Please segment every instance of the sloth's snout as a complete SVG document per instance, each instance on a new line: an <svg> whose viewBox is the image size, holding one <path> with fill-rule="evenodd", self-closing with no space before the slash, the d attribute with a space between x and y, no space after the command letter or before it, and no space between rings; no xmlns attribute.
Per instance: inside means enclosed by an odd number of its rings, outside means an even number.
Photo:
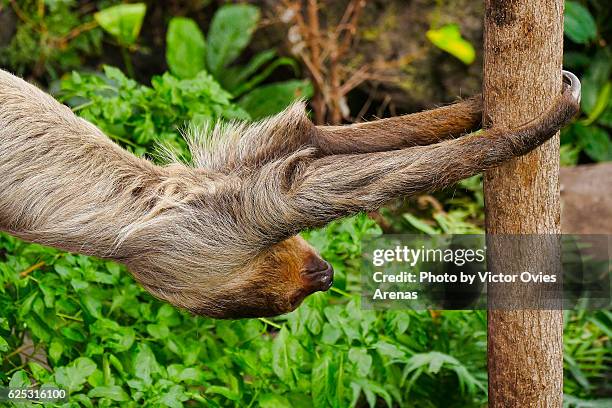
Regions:
<svg viewBox="0 0 612 408"><path fill-rule="evenodd" d="M303 277L308 288L312 293L318 291L326 291L333 285L333 268L328 262L318 257L311 257L306 263Z"/></svg>

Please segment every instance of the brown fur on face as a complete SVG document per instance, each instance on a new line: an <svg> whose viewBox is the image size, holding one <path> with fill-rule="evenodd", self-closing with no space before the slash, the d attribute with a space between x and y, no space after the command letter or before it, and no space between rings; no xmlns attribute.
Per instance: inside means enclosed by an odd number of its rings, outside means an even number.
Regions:
<svg viewBox="0 0 612 408"><path fill-rule="evenodd" d="M315 292L328 290L333 281L333 270L329 264L319 257L315 250L301 236L294 236L268 248L245 265L237 266L235 271L228 273L228 278L211 283L207 281L200 283L194 281L190 286L174 292L166 291L167 286L149 286L146 279L140 279L140 270L130 267L131 271L144 286L156 296L189 310L196 314L220 318L257 317L273 316L290 312L298 306L305 297Z"/></svg>
<svg viewBox="0 0 612 408"><path fill-rule="evenodd" d="M430 111L357 125L334 127L315 127L308 119L300 102L278 115L254 124L218 124L209 134L195 131L188 137L194 163L186 164L177 162L163 168L127 152L110 141L101 131L37 88L0 69L0 229L30 241L123 262L139 282L155 296L199 314L223 318L270 316L292 311L309 293L329 288L333 271L298 234L303 229L321 226L334 219L377 207L395 197L441 188L527 152L547 140L578 111L580 84L573 75L565 73L567 82L547 113L516 129L491 128L478 133L455 138L479 125L482 101L478 97Z"/></svg>

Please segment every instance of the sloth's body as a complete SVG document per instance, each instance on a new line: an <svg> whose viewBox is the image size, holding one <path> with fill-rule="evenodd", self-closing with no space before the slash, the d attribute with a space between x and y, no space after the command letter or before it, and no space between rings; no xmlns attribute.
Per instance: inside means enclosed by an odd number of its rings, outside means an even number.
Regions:
<svg viewBox="0 0 612 408"><path fill-rule="evenodd" d="M572 76L550 110L536 120L516 129L491 129L457 138L481 123L481 101L479 97L430 111L357 125L337 127L316 127L306 117L303 104L296 104L277 116L255 124L218 126L211 135L191 138L193 167L176 163L162 168L126 152L107 138L101 131L37 88L0 69L0 229L25 239L71 251L113 259L125 263L134 275L153 295L196 313L219 317L271 316L292 310L310 293L330 287L332 270L297 233L353 213L374 209L392 198L441 188L532 150L550 137L577 112L580 91L577 79Z"/></svg>

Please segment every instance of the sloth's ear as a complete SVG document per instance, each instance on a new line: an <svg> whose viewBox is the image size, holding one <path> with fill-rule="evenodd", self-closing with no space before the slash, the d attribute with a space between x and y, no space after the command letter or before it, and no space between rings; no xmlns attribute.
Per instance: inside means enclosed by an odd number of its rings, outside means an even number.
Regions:
<svg viewBox="0 0 612 408"><path fill-rule="evenodd" d="M282 190L286 193L292 190L300 180L301 175L309 165L316 157L316 148L306 148L295 152L285 159L284 158L281 173L282 174L281 185Z"/></svg>

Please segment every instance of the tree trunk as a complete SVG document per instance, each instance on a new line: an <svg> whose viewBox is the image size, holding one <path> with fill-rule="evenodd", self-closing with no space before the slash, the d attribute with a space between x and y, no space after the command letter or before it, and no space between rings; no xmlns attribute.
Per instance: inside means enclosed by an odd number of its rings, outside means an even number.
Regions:
<svg viewBox="0 0 612 408"><path fill-rule="evenodd" d="M562 44L563 38L563 0L485 0L484 65L484 119L486 124L517 126L530 120L543 112L561 89ZM560 308L548 310L530 310L518 307L512 310L491 308L488 312L489 407L562 407L563 363L562 312ZM560 233L559 165L559 134L531 153L487 172L485 178L486 228L488 234L556 234ZM488 265L493 273L524 268L537 269L556 268L558 256L557 249L548 247L536 249L523 245L522 249L488 248L495 260ZM498 284L489 286L489 296L511 296L516 299L533 298L536 285Z"/></svg>

